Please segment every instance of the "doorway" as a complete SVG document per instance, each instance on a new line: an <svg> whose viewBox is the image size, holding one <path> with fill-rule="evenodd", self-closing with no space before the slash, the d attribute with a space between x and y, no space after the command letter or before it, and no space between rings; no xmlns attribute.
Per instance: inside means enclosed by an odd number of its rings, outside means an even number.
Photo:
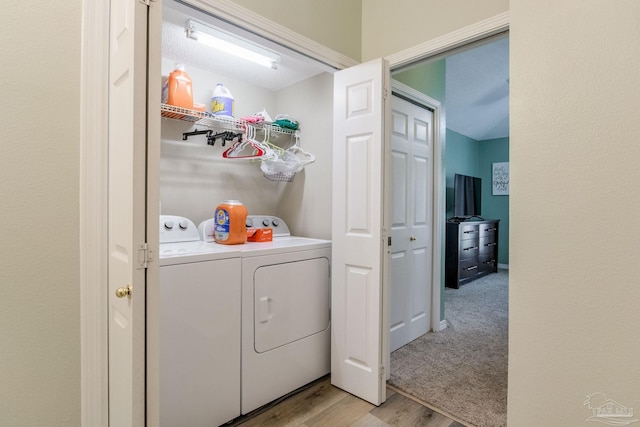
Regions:
<svg viewBox="0 0 640 427"><path fill-rule="evenodd" d="M443 161L446 177L446 184L436 190L446 197L444 218L451 218L453 213L453 176L456 172L483 177L483 217L500 219L500 226L504 228L504 236L499 240L504 241L498 263L502 270L500 280L508 282L508 197L493 196L491 189L491 163L508 161L508 145L509 141L508 114L509 77L508 72L508 39L506 34L486 40L393 70L392 77L430 96L443 101L446 112L446 155ZM498 362L498 378L493 383L503 386L504 408L498 408L498 419L506 413L506 326L508 301L505 283L499 285L500 307L494 311L504 310L500 315L505 334L499 345L504 344L504 358ZM448 303L458 305L465 300L458 297L467 292L450 293L457 291L445 287L443 278L441 289L442 327L450 326L444 333L449 335L452 330L447 311ZM416 374L416 365L412 366L410 378L414 378L418 382L429 376L424 382L447 381L447 370L457 362L451 356L450 364L434 369L422 378ZM391 384L404 384L399 378L406 367L398 366L400 358L392 356L391 371ZM462 391L474 386L464 382L454 383L446 389L457 388ZM413 395L447 414L448 410L419 395ZM443 345L443 342L425 340L421 345ZM416 347L416 354L426 354L417 348L419 339L410 345ZM435 393L424 387L426 397ZM466 421L474 421L465 418L460 414L452 413ZM489 289L499 295L492 283ZM473 402L469 402L459 406L474 406ZM472 290L473 283L462 291ZM422 386L418 385L411 390L421 390ZM424 366L435 365L425 360ZM447 302L447 295L453 300ZM466 365L474 363L470 359ZM482 407L480 399L477 407ZM454 315L453 305L450 314Z"/></svg>

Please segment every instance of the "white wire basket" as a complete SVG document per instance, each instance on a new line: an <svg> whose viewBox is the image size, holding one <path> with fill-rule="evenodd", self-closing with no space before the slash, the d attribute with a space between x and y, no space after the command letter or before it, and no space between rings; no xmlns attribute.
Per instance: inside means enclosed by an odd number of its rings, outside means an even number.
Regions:
<svg viewBox="0 0 640 427"><path fill-rule="evenodd" d="M288 172L290 173L283 172L279 172L277 173L263 173L263 176L267 179L271 181L282 182L293 182L294 179L296 174L295 172Z"/></svg>

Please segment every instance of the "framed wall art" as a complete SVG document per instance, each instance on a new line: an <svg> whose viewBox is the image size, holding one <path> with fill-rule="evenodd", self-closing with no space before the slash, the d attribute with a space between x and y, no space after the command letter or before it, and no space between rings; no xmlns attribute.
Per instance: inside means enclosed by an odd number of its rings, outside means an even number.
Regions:
<svg viewBox="0 0 640 427"><path fill-rule="evenodd" d="M509 195L509 162L501 162L497 163L492 163L492 195Z"/></svg>

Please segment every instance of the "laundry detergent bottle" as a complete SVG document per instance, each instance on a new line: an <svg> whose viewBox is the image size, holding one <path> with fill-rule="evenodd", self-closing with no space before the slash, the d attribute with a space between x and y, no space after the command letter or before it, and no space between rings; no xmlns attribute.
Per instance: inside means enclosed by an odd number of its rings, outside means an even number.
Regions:
<svg viewBox="0 0 640 427"><path fill-rule="evenodd" d="M234 107L234 98L230 91L222 84L218 83L214 89L211 100L211 114L218 116L228 116L233 117Z"/></svg>
<svg viewBox="0 0 640 427"><path fill-rule="evenodd" d="M231 245L236 244L241 244L247 242L247 234L246 225L247 211L244 205L239 200L226 200L219 204L216 209L215 213L214 240L218 243Z"/></svg>
<svg viewBox="0 0 640 427"><path fill-rule="evenodd" d="M187 109L193 109L193 97L192 82L190 77L186 72L183 64L178 63L168 77L166 84L166 88L163 88L163 98L165 98L165 92L166 94L166 103L170 105Z"/></svg>

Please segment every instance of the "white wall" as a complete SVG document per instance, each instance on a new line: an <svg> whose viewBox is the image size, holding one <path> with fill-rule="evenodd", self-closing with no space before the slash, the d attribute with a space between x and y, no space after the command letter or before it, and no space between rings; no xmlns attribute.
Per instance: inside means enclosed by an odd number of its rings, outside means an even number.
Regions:
<svg viewBox="0 0 640 427"><path fill-rule="evenodd" d="M639 27L640 3L634 0L604 2L595 0L534 2L511 0L511 192L509 394L509 426L583 426L592 412L582 405L588 394L599 392L627 407L640 408L640 342L638 330L640 319L636 248L640 240L640 230L633 217L640 209L638 193L640 146L637 142L640 131Z"/></svg>
<svg viewBox="0 0 640 427"><path fill-rule="evenodd" d="M245 160L226 160L221 155L231 144L222 147L221 141L216 142L215 147L207 146L205 135L188 137L187 141L182 141L182 133L204 128L187 123L169 119L162 119L162 146L160 170L160 197L162 214L179 215L189 218L197 225L204 220L213 217L216 206L224 200L237 199L243 202L250 214L275 214L277 203L281 196L283 184L276 183L266 180L261 173L259 163ZM232 93L235 99L235 117L241 117L253 114L265 108L275 117L277 109L276 96L274 92L254 86L229 76L221 76L210 71L198 69L187 64L187 70L193 82L195 101L209 105L213 89L218 82L223 83ZM173 61L165 58L162 63L163 75L168 74L173 67Z"/></svg>
<svg viewBox="0 0 640 427"><path fill-rule="evenodd" d="M332 148L333 110L333 74L324 73L281 91L278 95L278 104L283 112L289 111L298 114L301 124L301 133L300 146L314 155L316 160L296 176L293 182L286 185L281 203L277 209L277 214L285 219L291 230L292 234L323 239L331 239L332 192L332 172L333 152ZM300 93L305 93L301 98Z"/></svg>
<svg viewBox="0 0 640 427"><path fill-rule="evenodd" d="M2 60L0 110L0 217L2 221L0 253L0 426L74 426L80 424L80 348L79 261L79 133L81 0L61 2L5 2L0 18L0 56Z"/></svg>
<svg viewBox="0 0 640 427"><path fill-rule="evenodd" d="M453 2L436 0L362 0L362 60L365 61L395 53L499 14L509 10L509 0L457 0Z"/></svg>
<svg viewBox="0 0 640 427"><path fill-rule="evenodd" d="M361 16L362 4L371 0L352 0L281 0L275 1L253 0L233 0L234 2L298 33L356 60L361 60Z"/></svg>
<svg viewBox="0 0 640 427"><path fill-rule="evenodd" d="M267 90L229 76L223 76L187 65L187 70L193 82L195 101L208 105L212 90L218 81L226 85L235 97L235 117L244 117L266 109L273 119L278 114L289 114L300 122L300 145L316 156L316 162L308 166L289 183L270 181L264 177L258 161L223 159L222 154L230 145L223 148L219 140L214 147L206 145L206 136L190 136L187 141L182 141L182 133L205 128L170 119L162 119L162 148L160 170L160 194L162 214L186 216L197 224L213 216L216 206L224 200L238 199L246 206L249 214L261 214L278 215L285 220L294 234L330 239L331 206L330 202L332 153L331 149L332 97L333 79L331 74L321 74L277 92ZM271 134L270 141L286 148L294 141L289 135ZM163 58L163 74L168 74L173 67L173 60Z"/></svg>

